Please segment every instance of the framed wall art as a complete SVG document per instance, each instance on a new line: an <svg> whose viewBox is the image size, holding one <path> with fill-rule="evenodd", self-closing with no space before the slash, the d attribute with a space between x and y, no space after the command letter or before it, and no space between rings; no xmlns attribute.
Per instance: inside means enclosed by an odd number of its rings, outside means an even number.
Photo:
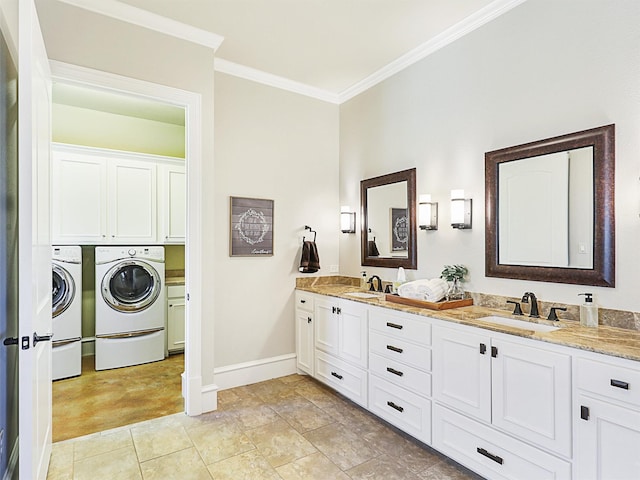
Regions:
<svg viewBox="0 0 640 480"><path fill-rule="evenodd" d="M237 197L230 197L230 256L273 256L273 232L274 200Z"/></svg>
<svg viewBox="0 0 640 480"><path fill-rule="evenodd" d="M406 251L408 247L408 235L409 229L407 212L407 208L390 208L391 222L391 247L392 252Z"/></svg>

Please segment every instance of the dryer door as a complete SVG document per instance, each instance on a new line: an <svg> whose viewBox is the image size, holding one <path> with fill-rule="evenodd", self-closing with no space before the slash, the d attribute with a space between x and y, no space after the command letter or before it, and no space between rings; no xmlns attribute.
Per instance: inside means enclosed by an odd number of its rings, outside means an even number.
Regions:
<svg viewBox="0 0 640 480"><path fill-rule="evenodd" d="M143 261L133 259L119 262L110 269L103 278L101 287L103 299L110 307L119 312L126 313L133 313L140 312L150 307L157 299L161 291L161 278L154 267Z"/></svg>
<svg viewBox="0 0 640 480"><path fill-rule="evenodd" d="M55 318L66 310L73 301L75 294L75 283L70 273L65 269L59 265L54 263L52 269L52 316Z"/></svg>

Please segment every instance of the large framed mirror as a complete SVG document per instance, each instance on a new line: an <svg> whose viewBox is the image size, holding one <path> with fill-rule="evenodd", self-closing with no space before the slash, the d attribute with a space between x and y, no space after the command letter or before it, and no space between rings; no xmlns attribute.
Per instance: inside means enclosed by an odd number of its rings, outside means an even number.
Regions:
<svg viewBox="0 0 640 480"><path fill-rule="evenodd" d="M416 226L416 169L414 168L361 181L361 206L362 210L361 249L361 265L366 266L417 269Z"/></svg>
<svg viewBox="0 0 640 480"><path fill-rule="evenodd" d="M615 129L614 124L485 153L485 183L486 219L485 230L486 276L563 283L611 287L615 287Z"/></svg>

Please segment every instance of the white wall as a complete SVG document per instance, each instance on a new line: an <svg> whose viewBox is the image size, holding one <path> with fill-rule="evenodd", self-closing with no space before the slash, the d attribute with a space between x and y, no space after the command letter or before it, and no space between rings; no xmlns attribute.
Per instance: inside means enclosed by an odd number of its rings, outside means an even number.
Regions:
<svg viewBox="0 0 640 480"><path fill-rule="evenodd" d="M340 204L359 205L359 180L417 166L417 193L431 193L439 205L439 230L431 232L418 231L418 271L408 273L411 278L437 277L445 264L460 263L469 266L468 289L472 291L517 296L530 289L543 300L579 304L578 292L594 291L601 306L639 311L637 242L640 237L640 195L638 154L640 147L640 2L633 0L610 1L606 0L529 0L513 10L340 106ZM616 123L616 289L490 278L484 276L484 152L603 125ZM449 227L449 191L461 187L473 201L473 229L460 231ZM358 235L340 238L341 272L355 276L360 270ZM368 274L377 273L387 279L395 278L395 271L368 267Z"/></svg>

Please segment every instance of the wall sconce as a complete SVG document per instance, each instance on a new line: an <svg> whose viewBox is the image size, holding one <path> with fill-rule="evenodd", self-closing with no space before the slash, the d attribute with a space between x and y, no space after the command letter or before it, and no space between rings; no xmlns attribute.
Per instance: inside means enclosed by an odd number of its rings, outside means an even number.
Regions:
<svg viewBox="0 0 640 480"><path fill-rule="evenodd" d="M451 224L453 228L460 229L470 229L472 224L472 200L465 198L464 190L451 190Z"/></svg>
<svg viewBox="0 0 640 480"><path fill-rule="evenodd" d="M421 230L437 230L438 228L437 224L438 220L438 202L431 202L431 194L424 194L419 196L418 216L419 218L418 223Z"/></svg>
<svg viewBox="0 0 640 480"><path fill-rule="evenodd" d="M341 206L340 220L341 230L344 233L355 233L355 212L351 212L349 206Z"/></svg>

